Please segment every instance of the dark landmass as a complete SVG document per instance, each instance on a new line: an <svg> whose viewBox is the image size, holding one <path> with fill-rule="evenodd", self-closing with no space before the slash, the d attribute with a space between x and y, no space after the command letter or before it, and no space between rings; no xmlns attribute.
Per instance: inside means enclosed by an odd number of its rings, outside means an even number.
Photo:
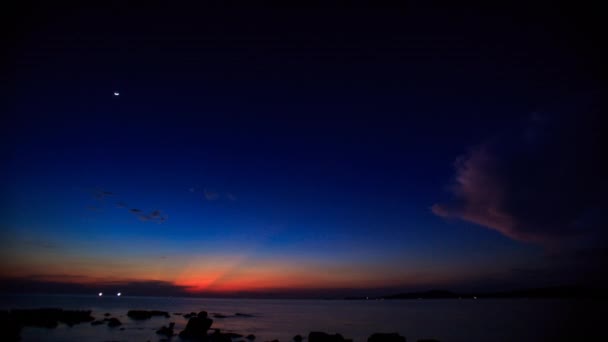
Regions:
<svg viewBox="0 0 608 342"><path fill-rule="evenodd" d="M140 320L148 319L152 317L153 316L162 316L168 318L170 317L169 313L164 311L154 310L129 310L127 314L127 316L133 319Z"/></svg>
<svg viewBox="0 0 608 342"><path fill-rule="evenodd" d="M579 298L608 299L608 292L601 289L572 286L558 286L551 287L511 290L512 291L488 292L475 292L459 293L443 290L436 290L417 292L401 293L377 297L345 297L346 300L362 300L371 299L375 300L408 299L469 299L492 298Z"/></svg>

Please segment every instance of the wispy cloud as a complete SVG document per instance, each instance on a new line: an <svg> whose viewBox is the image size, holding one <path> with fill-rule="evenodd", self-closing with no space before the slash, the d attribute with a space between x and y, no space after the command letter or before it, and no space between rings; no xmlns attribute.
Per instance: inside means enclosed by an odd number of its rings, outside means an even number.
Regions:
<svg viewBox="0 0 608 342"><path fill-rule="evenodd" d="M152 210L148 213L141 209L135 208L130 208L125 202L118 199L115 193L102 189L96 188L98 189L93 190L94 199L97 201L97 205L93 206L88 206L86 210L97 212L102 212L104 205L104 199L111 197L115 198L119 202L116 202L116 208L121 209L127 209L128 212L136 216L140 221L149 222L163 223L167 221L168 217L165 213L158 209Z"/></svg>
<svg viewBox="0 0 608 342"><path fill-rule="evenodd" d="M154 210L147 214L142 210L134 208L129 210L129 211L133 214L140 220L145 222L149 222L164 223L168 219L168 215L164 214L163 214L161 210Z"/></svg>
<svg viewBox="0 0 608 342"><path fill-rule="evenodd" d="M204 195L205 199L209 201L213 201L219 199L220 196L219 193L205 189L204 190Z"/></svg>

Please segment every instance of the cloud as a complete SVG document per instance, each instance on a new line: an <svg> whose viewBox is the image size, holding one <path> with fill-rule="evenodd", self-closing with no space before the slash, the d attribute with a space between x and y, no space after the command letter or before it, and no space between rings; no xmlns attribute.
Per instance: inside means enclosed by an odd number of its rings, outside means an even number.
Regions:
<svg viewBox="0 0 608 342"><path fill-rule="evenodd" d="M99 200L100 201L104 200L107 196L108 197L114 196L114 193L100 189L96 189L93 193L95 199Z"/></svg>
<svg viewBox="0 0 608 342"><path fill-rule="evenodd" d="M217 192L210 191L206 189L204 189L204 195L205 199L209 201L213 201L219 199L220 196L219 195Z"/></svg>
<svg viewBox="0 0 608 342"><path fill-rule="evenodd" d="M168 219L168 215L164 214L161 210L154 210L147 214L143 211L139 209L130 209L129 211L135 215L136 215L138 219L144 222L149 222L164 223Z"/></svg>
<svg viewBox="0 0 608 342"><path fill-rule="evenodd" d="M580 109L582 113L556 115L552 117L535 115L526 123L524 128L476 146L455 161L455 182L449 189L454 198L451 202L433 205L431 209L434 214L447 218L456 218L495 230L514 240L547 244L560 243L567 240L592 239L600 236L605 237L604 225L607 219L608 205L605 195L607 189L606 170L603 160L601 146L607 142L600 129L600 111L596 108Z"/></svg>

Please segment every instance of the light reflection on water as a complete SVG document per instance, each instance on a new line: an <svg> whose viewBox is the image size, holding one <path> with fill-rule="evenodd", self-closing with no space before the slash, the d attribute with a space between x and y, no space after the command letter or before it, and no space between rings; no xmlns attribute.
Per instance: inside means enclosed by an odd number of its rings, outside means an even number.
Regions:
<svg viewBox="0 0 608 342"><path fill-rule="evenodd" d="M368 336L375 332L399 332L411 342L421 338L437 338L443 342L478 341L529 341L566 340L575 336L579 338L600 334L600 318L600 303L591 301L506 299L377 301L373 300L350 301L336 300L293 300L170 298L150 297L108 296L21 295L21 296L0 296L0 309L19 308L59 307L66 309L93 309L93 316L99 320L107 312L123 321L124 331L103 325L93 326L87 323L69 327L61 325L56 329L25 328L21 335L23 341L102 341L106 340L127 341L159 341L162 337L154 332L161 326L175 321L177 332L181 331L188 320L173 314L204 311L229 315L240 313L250 314L255 317L242 317L214 318L213 328L245 334L254 333L257 337L256 342L262 342L277 339L283 342L290 341L296 333L305 336L311 331L337 332L356 341L366 341ZM132 320L125 315L129 309L151 309L171 312L171 318L157 317L142 321Z"/></svg>

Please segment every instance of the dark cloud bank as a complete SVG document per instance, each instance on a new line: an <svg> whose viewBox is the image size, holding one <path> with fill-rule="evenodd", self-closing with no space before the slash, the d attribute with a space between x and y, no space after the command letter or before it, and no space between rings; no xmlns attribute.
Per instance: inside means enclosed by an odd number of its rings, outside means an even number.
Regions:
<svg viewBox="0 0 608 342"><path fill-rule="evenodd" d="M606 148L608 144L603 127L602 108L595 105L582 105L575 108L562 108L560 114L550 114L536 113L519 129L476 146L456 161L455 182L450 189L455 199L449 203L433 205L432 211L439 216L465 220L497 231L514 240L552 245L579 243L586 245L594 241L606 242L605 224L608 208L606 193L607 188Z"/></svg>
<svg viewBox="0 0 608 342"><path fill-rule="evenodd" d="M554 283L575 282L607 287L608 279L604 271L608 261L608 235L606 229L608 210L608 176L606 159L608 142L605 133L605 106L578 103L550 111L532 114L528 120L516 129L475 146L457 159L454 183L448 188L453 200L432 205L433 213L442 217L462 220L497 231L513 240L542 246L545 250L544 268L531 267L510 277L524 280L528 283Z"/></svg>

